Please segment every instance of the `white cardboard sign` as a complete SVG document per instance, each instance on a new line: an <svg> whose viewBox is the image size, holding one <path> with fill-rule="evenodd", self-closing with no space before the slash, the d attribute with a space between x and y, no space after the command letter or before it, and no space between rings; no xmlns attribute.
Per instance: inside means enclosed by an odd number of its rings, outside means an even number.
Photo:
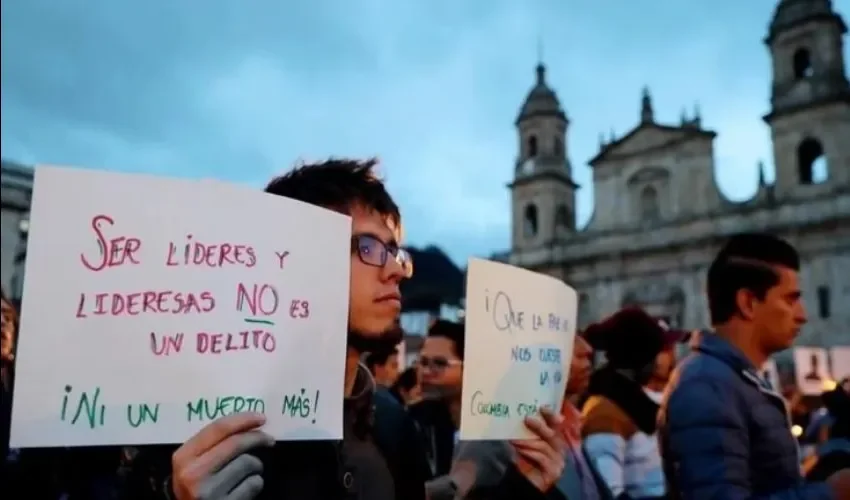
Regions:
<svg viewBox="0 0 850 500"><path fill-rule="evenodd" d="M835 346L830 351L832 374L834 375L835 381L839 383L845 379L850 377L850 346Z"/></svg>
<svg viewBox="0 0 850 500"><path fill-rule="evenodd" d="M467 277L465 330L466 334L460 440L497 440L530 438L531 434L523 423L524 417L538 413L541 407L548 407L559 413L568 377L574 341L577 309L577 296L575 290L555 278L501 263L470 258Z"/></svg>
<svg viewBox="0 0 850 500"><path fill-rule="evenodd" d="M351 225L348 217L289 199L199 182L66 168L42 167L36 168L21 323L12 418L11 447L25 447L181 443L217 417L240 411L262 411L268 419L264 429L279 440L338 439L342 437L343 374L347 326ZM322 352L325 364L308 353Z"/></svg>
<svg viewBox="0 0 850 500"><path fill-rule="evenodd" d="M820 395L827 389L827 385L832 379L829 373L828 359L826 349L814 347L795 347L793 350L796 384L800 391L804 395Z"/></svg>

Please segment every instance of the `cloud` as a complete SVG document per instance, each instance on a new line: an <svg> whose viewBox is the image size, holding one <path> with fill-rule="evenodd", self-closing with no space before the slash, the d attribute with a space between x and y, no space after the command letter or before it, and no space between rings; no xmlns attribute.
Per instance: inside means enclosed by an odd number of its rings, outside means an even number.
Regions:
<svg viewBox="0 0 850 500"><path fill-rule="evenodd" d="M768 109L769 59L761 40L772 12L772 2L717 1L706 5L672 1L618 2L616 8L589 2L551 0L468 2L393 2L388 0L281 2L275 0L182 2L160 0L121 2L106 0L30 0L2 3L2 146L4 156L31 162L61 163L194 177L216 177L257 186L298 160L348 155L380 157L391 190L401 204L413 244L441 244L456 261L509 247L510 226L509 183L516 154L515 115L533 81L537 41L542 37L549 78L572 121L567 148L581 189L578 214L583 221L592 213L591 173L585 163L598 149L598 134L614 128L620 136L637 123L640 87L650 85L660 121L677 122L681 108L700 104L706 125L721 132L717 143L718 183L728 196L739 200L754 191L758 159L771 161L767 132L759 117Z"/></svg>

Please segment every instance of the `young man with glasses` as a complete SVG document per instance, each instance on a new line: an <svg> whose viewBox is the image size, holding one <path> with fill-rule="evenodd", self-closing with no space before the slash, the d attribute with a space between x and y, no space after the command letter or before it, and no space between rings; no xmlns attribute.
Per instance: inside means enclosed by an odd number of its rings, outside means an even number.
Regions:
<svg viewBox="0 0 850 500"><path fill-rule="evenodd" d="M344 437L341 442L277 442L262 431L263 415L245 413L226 416L205 427L173 453L161 494L179 500L219 499L238 500L257 498L300 500L419 500L424 498L425 460L412 420L387 391L377 391L370 373L359 361L362 353L399 344L399 329L394 328L401 308L400 281L411 276L414 268L408 254L401 247L401 220L399 209L373 171L376 161L330 160L319 164L305 165L271 181L265 191L344 213L352 217L352 233L348 345L344 385L345 400L343 421ZM527 425L541 438L519 444L518 472L506 475L506 491L520 492L549 488L563 467L563 459L559 457L561 445L552 429L560 420L545 413L546 421L531 419Z"/></svg>
<svg viewBox="0 0 850 500"><path fill-rule="evenodd" d="M438 320L431 325L421 349L417 365L423 400L408 409L417 423L421 434L432 477L442 476L450 471L460 423L464 345L465 330L463 325L444 320Z"/></svg>

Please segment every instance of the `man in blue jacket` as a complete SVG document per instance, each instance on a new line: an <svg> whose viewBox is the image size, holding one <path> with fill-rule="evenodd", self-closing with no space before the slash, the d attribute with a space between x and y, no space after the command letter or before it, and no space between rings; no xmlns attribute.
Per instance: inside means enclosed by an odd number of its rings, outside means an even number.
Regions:
<svg viewBox="0 0 850 500"><path fill-rule="evenodd" d="M806 483L802 478L797 444L790 430L789 418L783 398L760 377L757 371L771 355L792 345L806 319L799 283L799 255L789 243L767 234L741 234L731 238L717 256L707 272L707 292L713 332L704 332L694 351L676 370L659 413L659 436L670 497L692 500L711 499L736 500L819 500L850 498L850 470L838 472L822 483Z"/></svg>

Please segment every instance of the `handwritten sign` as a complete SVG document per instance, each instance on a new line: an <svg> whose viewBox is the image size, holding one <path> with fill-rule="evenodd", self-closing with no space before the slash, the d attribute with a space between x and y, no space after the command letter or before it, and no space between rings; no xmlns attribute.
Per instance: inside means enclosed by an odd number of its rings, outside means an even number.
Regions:
<svg viewBox="0 0 850 500"><path fill-rule="evenodd" d="M571 287L554 278L508 265L479 259L469 259L466 298L466 335L460 440L494 440L527 438L531 436L523 423L524 417L537 414L542 406L560 411L569 372L574 340L577 309L577 294Z"/></svg>
<svg viewBox="0 0 850 500"><path fill-rule="evenodd" d="M289 199L235 187L146 176L40 166L35 173L21 328L12 419L11 446L22 447L181 443L217 417L241 411L263 412L268 418L265 430L280 440L338 439L342 436L343 363L324 363L310 353L323 352L321 359L343 360L346 342L350 253L350 218Z"/></svg>

